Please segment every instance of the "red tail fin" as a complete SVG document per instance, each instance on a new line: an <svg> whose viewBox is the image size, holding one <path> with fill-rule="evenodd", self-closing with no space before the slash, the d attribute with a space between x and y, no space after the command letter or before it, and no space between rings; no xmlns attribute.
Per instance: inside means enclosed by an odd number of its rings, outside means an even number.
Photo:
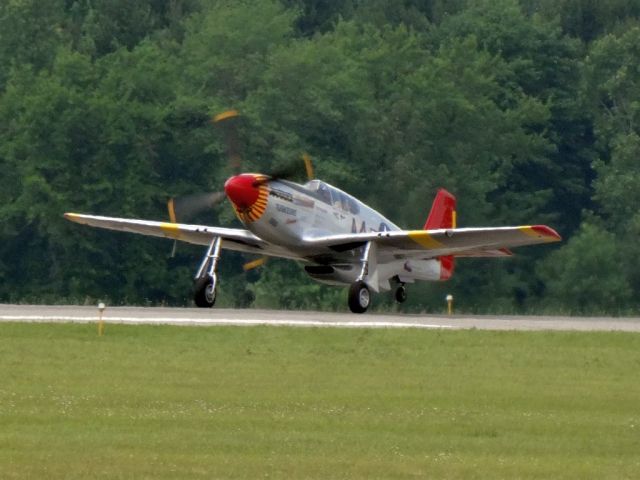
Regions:
<svg viewBox="0 0 640 480"><path fill-rule="evenodd" d="M426 222L423 228L426 230L445 228L456 228L456 198L446 190L442 188L439 189L432 205L430 213Z"/></svg>
<svg viewBox="0 0 640 480"><path fill-rule="evenodd" d="M424 230L439 229L445 229L456 228L456 198L444 188L439 189L432 205L430 213L424 226ZM453 256L443 256L439 258L441 266L440 280L448 280L453 274L455 264Z"/></svg>

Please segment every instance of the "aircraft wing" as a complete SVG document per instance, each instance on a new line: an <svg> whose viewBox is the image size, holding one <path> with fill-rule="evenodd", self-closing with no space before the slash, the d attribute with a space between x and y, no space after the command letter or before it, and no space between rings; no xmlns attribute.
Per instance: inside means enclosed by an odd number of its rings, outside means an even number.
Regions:
<svg viewBox="0 0 640 480"><path fill-rule="evenodd" d="M543 225L529 226L421 230L376 232L336 235L304 239L304 247L317 248L324 247L336 252L344 252L363 245L370 240L376 242L380 253L388 253L410 257L430 258L449 255L469 257L491 257L512 255L508 248L561 241L560 235L551 228Z"/></svg>
<svg viewBox="0 0 640 480"><path fill-rule="evenodd" d="M64 213L65 218L76 223L112 230L172 239L200 245L209 245L213 238L219 236L222 240L222 247L231 250L268 255L283 256L289 258L295 258L292 254L266 242L247 230L240 229L184 224L132 219L97 216L72 213Z"/></svg>

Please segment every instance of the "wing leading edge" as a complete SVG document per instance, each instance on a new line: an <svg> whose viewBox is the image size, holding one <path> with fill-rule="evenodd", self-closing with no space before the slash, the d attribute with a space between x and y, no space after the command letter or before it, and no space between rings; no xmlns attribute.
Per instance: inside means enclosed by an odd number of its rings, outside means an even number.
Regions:
<svg viewBox="0 0 640 480"><path fill-rule="evenodd" d="M509 248L561 241L561 237L556 231L545 225L507 227L393 231L345 234L303 239L300 246L310 256L327 249L336 252L342 252L356 248L370 241L375 241L382 253L409 257L430 258L451 255L463 257L498 257L511 255ZM199 245L209 245L214 237L220 237L223 241L223 248L231 250L296 259L302 259L291 250L266 242L248 230L111 217L66 213L63 217L74 222L95 227L183 241Z"/></svg>
<svg viewBox="0 0 640 480"><path fill-rule="evenodd" d="M306 247L327 248L337 252L355 248L372 240L382 249L390 253L425 258L431 258L450 255L469 257L491 257L512 255L508 248L561 241L561 237L556 231L545 225L526 226L424 230L413 230L361 233L320 237L306 239L304 243Z"/></svg>
<svg viewBox="0 0 640 480"><path fill-rule="evenodd" d="M199 245L209 245L214 237L219 237L223 240L222 248L238 251L266 255L271 255L288 258L295 258L290 251L286 251L266 242L247 230L239 229L184 224L132 219L98 216L70 213L65 213L64 217L73 222L94 227L177 240Z"/></svg>

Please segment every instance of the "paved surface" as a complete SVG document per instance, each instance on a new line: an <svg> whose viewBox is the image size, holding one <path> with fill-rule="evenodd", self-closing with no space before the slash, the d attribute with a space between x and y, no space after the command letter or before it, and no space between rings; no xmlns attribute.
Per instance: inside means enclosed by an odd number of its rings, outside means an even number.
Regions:
<svg viewBox="0 0 640 480"><path fill-rule="evenodd" d="M640 332L640 318L573 317L491 316L392 314L368 314L358 315L343 313L330 313L320 312L218 309L119 307L107 307L103 314L106 323L194 325L283 325L307 327L382 328L482 329L487 330L554 330L577 331L615 331ZM50 306L0 305L0 321L49 322L92 322L98 320L98 308L93 306Z"/></svg>

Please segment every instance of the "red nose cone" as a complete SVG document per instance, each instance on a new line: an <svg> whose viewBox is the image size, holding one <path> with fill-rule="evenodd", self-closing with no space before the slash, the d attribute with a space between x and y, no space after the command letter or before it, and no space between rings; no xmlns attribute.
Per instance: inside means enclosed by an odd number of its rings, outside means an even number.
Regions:
<svg viewBox="0 0 640 480"><path fill-rule="evenodd" d="M255 185L256 181L256 177L251 174L242 174L229 178L224 185L225 192L228 197L238 209L243 210L250 208L257 200L259 195L259 188Z"/></svg>

